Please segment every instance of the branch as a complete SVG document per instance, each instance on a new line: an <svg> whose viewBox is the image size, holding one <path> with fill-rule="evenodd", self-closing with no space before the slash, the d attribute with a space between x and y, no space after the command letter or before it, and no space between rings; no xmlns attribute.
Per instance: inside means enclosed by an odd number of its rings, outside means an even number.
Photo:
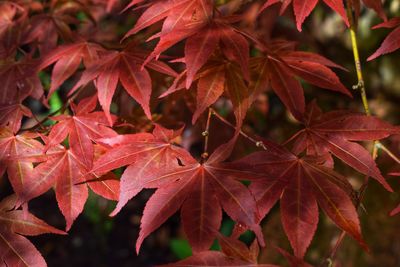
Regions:
<svg viewBox="0 0 400 267"><path fill-rule="evenodd" d="M211 116L213 113L212 109L210 108L209 107L208 113L206 125L206 127L205 131L202 132L202 136L203 135L205 139L204 144L204 148L203 152L201 156L201 160L203 161L207 159L209 155L208 151L209 135L209 130L210 126Z"/></svg>
<svg viewBox="0 0 400 267"><path fill-rule="evenodd" d="M371 115L363 75L362 67L359 54L357 36L356 32L357 32L352 9L351 0L346 0L346 7L347 13L350 23L350 31L349 29L351 40L355 66L358 82L357 84L353 86L353 90L360 90L361 98L366 115L369 116ZM346 235L346 231L342 231L339 237L328 256L321 265L325 263L332 263ZM362 205L362 201L364 197L369 181L369 176L366 176L363 184L358 191L358 195L357 202L355 206L358 210ZM373 148L371 154L374 161L378 155L378 149L381 148L378 144L381 144L375 139Z"/></svg>
<svg viewBox="0 0 400 267"><path fill-rule="evenodd" d="M53 116L59 113L63 113L69 106L70 104L76 96L78 96L84 87L81 87L81 88L75 91L67 100L62 107L55 111L50 113L46 117L39 121L35 118L38 122L34 125L31 127L23 129L20 129L19 133L33 130L39 127L43 128L43 124Z"/></svg>
<svg viewBox="0 0 400 267"><path fill-rule="evenodd" d="M258 147L263 148L261 149L267 150L267 149L263 142L251 137L241 130L240 129L240 134L247 139L253 143ZM234 129L236 129L236 128L233 124L228 121L214 110L215 109L210 108L210 110L212 110L214 116L218 118L221 121L229 126Z"/></svg>
<svg viewBox="0 0 400 267"><path fill-rule="evenodd" d="M399 164L400 164L400 158L395 155L394 153L381 143L379 142L377 142L376 145L377 148L382 150L387 153L387 155L393 159L393 160Z"/></svg>

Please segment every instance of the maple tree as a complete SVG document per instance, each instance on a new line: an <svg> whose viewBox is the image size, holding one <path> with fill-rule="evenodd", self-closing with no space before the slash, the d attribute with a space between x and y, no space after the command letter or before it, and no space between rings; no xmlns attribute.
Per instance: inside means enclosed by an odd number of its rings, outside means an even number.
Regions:
<svg viewBox="0 0 400 267"><path fill-rule="evenodd" d="M193 252L192 257L162 266L280 266L274 263L258 263L260 249L267 249L283 256L291 266L311 266L306 256L321 219L319 208L343 232L322 262L333 262L345 235L352 237L366 252L370 250L360 223L359 212L368 183L377 183L390 195L396 186L389 183L376 160L379 151L383 151L395 162L400 163L400 158L385 145L386 139L400 134L400 127L372 114L362 68L366 63L400 48L400 17L389 14L381 0L262 0L258 1L230 0L18 0L0 2L0 76L2 83L0 98L0 182L9 183L11 194L0 201L0 266L47 266L44 257L26 237L49 233L66 235L85 208L90 191L107 200L117 202L110 216L115 217L146 188L154 190L143 209L135 252L142 253L140 249L147 238L178 211L183 232ZM304 44L274 36L272 32L282 18L301 34L311 13L319 7L319 1L330 7L323 12L341 17L342 34L349 31L358 81L351 90L351 72L315 50L304 37ZM370 8L381 22L371 29L390 29L379 47L366 59L360 58L357 42L358 23L364 11ZM277 141L272 134L256 132L254 117L261 112L258 103L269 96L282 111L279 124L291 125ZM65 232L49 225L28 211L28 204L46 193L54 188L56 202L65 222ZM270 249L268 236L263 233L263 220L278 202L280 207L280 221L291 248L289 252L274 243ZM341 103L356 102L360 109L351 109L346 105L323 112L321 94L329 94ZM222 223L228 218L236 224L229 236L221 233ZM348 174L364 176L363 185L356 189ZM256 238L247 244L239 240L241 234L252 232ZM263 27L261 20L274 19L270 26ZM399 205L389 215L400 213ZM263 122L268 119L269 113L264 111ZM400 176L397 170L387 176ZM211 250L216 242L220 251ZM271 133L277 125L268 125ZM360 94L362 105L357 103Z"/></svg>

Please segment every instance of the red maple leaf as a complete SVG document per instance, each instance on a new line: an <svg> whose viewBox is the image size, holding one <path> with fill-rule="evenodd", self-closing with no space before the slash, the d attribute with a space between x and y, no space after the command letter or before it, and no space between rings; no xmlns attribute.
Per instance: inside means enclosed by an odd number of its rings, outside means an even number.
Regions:
<svg viewBox="0 0 400 267"><path fill-rule="evenodd" d="M296 22L297 28L300 32L302 30L301 27L305 19L309 16L312 11L316 6L319 0L269 0L262 6L261 11L272 5L278 3L282 3L280 13L283 14L289 5L293 2L293 10L296 17ZM347 26L349 26L349 22L346 13L342 0L322 0L326 4L343 18Z"/></svg>
<svg viewBox="0 0 400 267"><path fill-rule="evenodd" d="M2 265L11 266L34 266L38 267L47 266L45 261L40 253L28 239L23 236L34 236L47 233L61 234L65 234L65 233L47 224L30 213L29 213L27 209L19 210L14 210L17 198L14 194L0 201L0 258Z"/></svg>
<svg viewBox="0 0 400 267"><path fill-rule="evenodd" d="M78 42L61 46L58 47L46 55L42 56L41 62L37 68L39 70L43 69L54 63L55 63L52 73L51 80L51 86L48 93L48 97L49 97L70 77L77 71L82 61L83 61L85 67L88 68L95 61L99 58L99 52L104 50L102 47L96 44L87 42L82 40Z"/></svg>
<svg viewBox="0 0 400 267"><path fill-rule="evenodd" d="M269 264L256 264L246 261L238 259L228 256L223 253L216 251L205 251L203 252L199 252L188 258L172 264L160 265L160 267L181 267L194 266L211 267L224 266L229 267L227 266L261 267L278 267L277 265Z"/></svg>
<svg viewBox="0 0 400 267"><path fill-rule="evenodd" d="M0 127L8 127L13 133L17 133L21 127L21 121L23 116L30 117L32 116L30 109L23 105L21 99L14 99L14 101L10 101L7 103L1 103L0 101Z"/></svg>
<svg viewBox="0 0 400 267"><path fill-rule="evenodd" d="M360 172L372 177L381 183L387 190L392 191L390 186L381 174L369 152L363 146L351 141L377 140L385 138L393 134L399 133L400 129L375 117L343 110L323 113L314 100L309 105L302 121L305 128L294 135L295 141L293 147L293 153L298 154L306 149L308 155L323 155L329 152L336 156L348 165Z"/></svg>
<svg viewBox="0 0 400 267"><path fill-rule="evenodd" d="M303 89L299 81L294 76L300 77L306 81L317 86L345 94L351 97L351 95L333 71L328 67L342 68L329 60L317 54L307 52L293 51L290 47L286 49L287 43L276 43L269 46L270 51L266 53L264 57L255 57L251 59L250 65L253 72L252 86L250 90L256 92L262 92L270 85L274 91L291 113L297 118L301 118L305 108L305 102Z"/></svg>
<svg viewBox="0 0 400 267"><path fill-rule="evenodd" d="M14 135L11 129L3 127L0 130L0 176L2 176L7 170L8 178L17 196L20 196L25 189L33 170L33 162L39 162L44 159L43 154L44 146L34 138L39 137L35 134L29 133L26 132L18 135Z"/></svg>
<svg viewBox="0 0 400 267"><path fill-rule="evenodd" d="M256 199L262 219L266 215L274 204L280 199L281 217L283 227L294 251L295 257L302 259L316 231L319 217L318 206L341 228L366 248L366 243L362 240L358 215L350 196L353 192L352 187L346 178L337 173L333 170L320 164L324 162L325 158L309 156L299 158L282 147L269 142L265 141L266 151L253 153L236 162L228 163L240 167L242 171L250 171L264 173L267 178L253 179L249 188Z"/></svg>
<svg viewBox="0 0 400 267"><path fill-rule="evenodd" d="M398 17L397 17L390 20L377 25L373 27L373 29L384 28L396 28L388 35L387 35L380 47L368 58L368 60L372 60L384 54L390 53L400 48L400 18Z"/></svg>
<svg viewBox="0 0 400 267"><path fill-rule="evenodd" d="M110 105L119 80L130 96L134 98L142 107L147 117L151 120L150 102L150 98L152 90L152 82L147 69L142 69L142 65L147 54L146 52L138 50L131 45L122 51L106 51L101 58L84 71L81 78L71 91L70 94L80 87L85 85L91 81L94 81L98 92L98 98L101 105L110 124L112 124L112 120L110 112ZM160 61L152 60L147 63L146 67L171 76L176 76L176 72Z"/></svg>
<svg viewBox="0 0 400 267"><path fill-rule="evenodd" d="M192 119L192 123L194 124L200 116L207 108L213 104L224 94L231 100L236 120L236 127L238 130L241 126L248 110L251 104L250 98L252 97L253 92L246 82L242 75L239 65L233 62L229 62L218 60L212 58L197 74L194 78L196 82L197 91L196 102L196 107ZM177 91L185 89L186 70L176 78L172 86L159 97L161 98L167 96Z"/></svg>
<svg viewBox="0 0 400 267"><path fill-rule="evenodd" d="M67 222L67 229L69 229L75 219L82 211L88 195L88 186L95 192L105 197L113 200L118 199L119 189L119 183L114 176L110 176L97 179L95 177L86 175L88 171L91 167L96 154L92 141L99 138L115 136L118 135L111 129L106 127L107 121L103 112L91 112L96 108L97 100L97 95L81 100L77 106L72 104L75 116L61 115L53 118L59 121L52 129L49 135L46 139L46 148L41 151L48 150L41 158L47 159L33 169L29 166L29 176L26 180L22 190L19 195L19 203L26 202L44 193L54 186L55 188L57 201L62 212ZM57 145L69 136L69 150Z"/></svg>
<svg viewBox="0 0 400 267"><path fill-rule="evenodd" d="M114 200L118 199L119 187L119 181L112 176L107 177L103 179L96 179L92 176L87 176L88 169L78 156L73 153L70 149L66 149L61 146L54 146L46 152L47 160L35 167L21 194L18 204L28 201L44 193L54 186L57 202L60 209L66 220L66 230L70 229L74 221L82 211L88 197L88 185L94 192L99 193L104 197Z"/></svg>
<svg viewBox="0 0 400 267"><path fill-rule="evenodd" d="M189 88L196 74L208 60L217 47L221 47L221 51L229 60L237 62L241 67L247 80L249 76L248 64L249 58L249 46L247 41L230 23L238 19L231 17L214 17L212 0L198 0L194 1L182 0L179 1L157 1L148 7L138 20L134 28L128 32L126 36L133 34L151 25L160 20L165 19L161 32L148 39L160 38L159 42L153 51L146 60L145 63L152 58L157 57L164 51L180 41L186 39L185 49L186 79L186 87Z"/></svg>
<svg viewBox="0 0 400 267"><path fill-rule="evenodd" d="M77 106L72 103L72 108L74 112L74 116L65 115L61 115L50 118L58 123L52 127L47 139L46 147L50 147L62 143L69 136L69 146L71 150L89 170L92 166L94 155L94 150L93 141L101 138L115 136L118 134L108 127L107 128L108 122L104 112L92 112L95 110L97 103L97 96L96 94L88 98L81 100Z"/></svg>
<svg viewBox="0 0 400 267"><path fill-rule="evenodd" d="M116 146L99 158L95 163L92 171L98 175L122 166L129 165L121 177L121 190L119 203L112 215L116 214L127 202L144 188L159 188L149 200L146 205L141 222L141 229L136 247L138 252L142 242L149 234L155 230L173 214L181 208L183 226L190 242L195 251L207 250L211 246L221 222L222 216L221 207L225 210L231 218L254 231L262 244L263 240L259 225L255 223L258 219L255 202L249 191L239 180L244 179L249 175L256 176L261 174L243 173L236 168L224 169L219 167L219 162L226 158L234 140L222 146L214 152L206 163L200 164L184 150L171 144L170 140L177 135L157 125L152 136L147 134L130 135L107 139L108 144L114 143Z"/></svg>
<svg viewBox="0 0 400 267"><path fill-rule="evenodd" d="M30 59L29 57L25 57L24 59L17 61L13 59L5 59L0 65L0 78L2 82L2 90L0 94L0 104L6 105L16 101L14 100L18 99L20 101L24 100L26 97L31 96L39 100L43 94L43 89L39 78L37 77L35 69L37 65L38 61L35 59Z"/></svg>

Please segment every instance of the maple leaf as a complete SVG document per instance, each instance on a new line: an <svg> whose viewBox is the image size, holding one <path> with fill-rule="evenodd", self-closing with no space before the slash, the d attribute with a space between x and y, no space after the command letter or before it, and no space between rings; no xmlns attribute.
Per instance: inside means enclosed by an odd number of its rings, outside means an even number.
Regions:
<svg viewBox="0 0 400 267"><path fill-rule="evenodd" d="M39 70L41 70L54 63L55 63L52 73L51 80L51 86L48 93L49 98L54 92L57 89L70 77L77 71L82 61L83 61L85 67L89 68L93 62L97 60L99 57L98 53L105 50L102 47L96 44L87 42L83 40L78 42L61 46L58 47L46 55L42 56L41 62L37 68Z"/></svg>
<svg viewBox="0 0 400 267"><path fill-rule="evenodd" d="M40 99L43 94L43 89L41 83L39 79L36 75L35 68L38 62L37 60L27 57L19 61L8 59L5 60L0 63L0 78L2 82L2 90L0 94L0 104L5 105L10 104L14 102L19 102L25 99L26 97L31 96L36 99Z"/></svg>
<svg viewBox="0 0 400 267"><path fill-rule="evenodd" d="M144 188L159 188L149 200L146 205L141 222L141 228L136 247L138 252L143 240L156 229L181 207L183 227L194 250L199 251L209 249L215 237L215 233L219 228L222 217L221 207L236 221L247 226L254 231L262 244L263 240L260 228L256 223L257 219L257 208L254 200L245 186L238 181L250 175L249 173L243 173L238 169L220 169L218 163L226 158L232 143L223 145L212 154L206 163L200 164L184 150L171 144L170 140L177 135L157 125L152 135L144 134L122 136L103 140L116 145L97 160L92 168L92 172L98 175L119 167L129 165L121 177L120 199L117 206L112 215L116 214L127 202Z"/></svg>
<svg viewBox="0 0 400 267"><path fill-rule="evenodd" d="M278 267L277 265L267 264L256 264L241 260L230 257L220 252L216 251L206 251L202 252L199 252L188 258L172 264L160 265L160 267L175 267L198 266L208 267L217 266L237 266L258 267L256 266L263 267Z"/></svg>
<svg viewBox="0 0 400 267"><path fill-rule="evenodd" d="M250 90L256 92L262 92L270 85L274 91L291 113L298 119L302 118L305 108L305 102L303 89L300 83L294 76L298 76L310 83L320 87L345 94L351 97L351 95L333 71L329 67L342 68L329 60L317 54L307 52L295 51L283 48L279 45L274 44L270 46L270 52L267 52L265 56L261 57L255 57L251 59L250 65L253 72L253 78L252 85Z"/></svg>
<svg viewBox="0 0 400 267"><path fill-rule="evenodd" d="M56 198L59 207L66 220L66 230L68 231L71 227L73 222L82 211L88 195L87 184L82 184L85 180L84 175L86 174L87 170L84 165L77 156L72 153L72 151L60 146L55 147L55 146L46 151L47 160L35 167L31 176L31 177L26 184L20 198L20 203L30 200L48 191L51 187L55 186Z"/></svg>
<svg viewBox="0 0 400 267"><path fill-rule="evenodd" d="M382 1L380 0L362 0L366 7L373 9L379 16L382 20L386 21L387 19L387 17L384 11ZM360 4L361 0L357 0L355 1L351 1L350 3L353 7L355 11L355 16L356 20L359 16L360 12Z"/></svg>
<svg viewBox="0 0 400 267"><path fill-rule="evenodd" d="M231 100L236 120L236 129L240 129L247 112L251 104L251 100L252 92L244 79L238 64L231 62L216 60L212 60L193 78L197 83L197 88L196 107L192 119L193 124L197 121L200 116L207 108L213 104L225 93L227 97ZM170 88L159 97L162 98L185 88L184 82L186 74L184 70L176 79Z"/></svg>
<svg viewBox="0 0 400 267"><path fill-rule="evenodd" d="M125 36L125 38L161 20L165 19L162 28L161 32L152 37L153 38L159 37L160 40L153 52L150 54L149 58L152 58L158 55L163 51L182 40L195 33L206 24L208 20L211 16L213 11L213 5L211 0L186 0L170 1L159 0L157 1L152 1L149 7L145 10L136 23L134 28L129 31ZM134 1L130 6L134 4L144 2L142 1Z"/></svg>
<svg viewBox="0 0 400 267"><path fill-rule="evenodd" d="M88 4L85 4L81 1L77 0L67 1L62 0L58 1L52 1L46 6L49 10L49 12L41 12L30 17L29 24L24 31L23 42L25 44L29 44L33 46L37 45L41 55L45 55L56 47L60 38L65 42L71 42L77 39L76 38L77 34L74 34L70 26L71 25L78 27L80 23L80 20L76 18L79 12L84 13L92 22L96 22L88 8ZM43 5L40 9L44 9Z"/></svg>
<svg viewBox="0 0 400 267"><path fill-rule="evenodd" d="M134 98L142 107L147 117L151 120L150 103L150 99L152 88L152 82L149 74L147 70L141 68L147 53L136 49L130 46L122 52L114 51L107 51L103 57L91 64L91 66L84 71L81 78L71 91L70 94L79 88L94 80L98 93L98 98L101 105L110 124L112 124L112 120L110 112L110 105L119 80L130 96ZM146 63L146 67L167 75L176 76L176 73L164 63L154 60Z"/></svg>
<svg viewBox="0 0 400 267"><path fill-rule="evenodd" d="M185 63L187 68L186 83L186 88L189 88L195 75L208 60L216 48L219 43L221 43L221 49L224 55L230 60L236 62L241 66L244 77L249 79L249 46L247 40L233 28L226 24L223 19L218 19L209 24L192 36L187 39L185 46Z"/></svg>
<svg viewBox="0 0 400 267"><path fill-rule="evenodd" d="M311 265L307 263L303 260L298 258L297 257L292 255L286 251L281 248L278 247L274 247L279 253L285 257L290 264L291 267L312 267Z"/></svg>
<svg viewBox="0 0 400 267"><path fill-rule="evenodd" d="M306 18L309 16L312 11L316 6L319 0L267 0L265 4L261 8L260 12L268 7L277 3L281 3L280 13L283 14L287 8L292 2L293 6L293 10L296 17L296 24L298 31L302 31L301 27ZM347 26L350 25L348 20L344 6L342 0L324 0L322 1L342 17Z"/></svg>
<svg viewBox="0 0 400 267"><path fill-rule="evenodd" d="M243 260L248 262L251 263L257 264L257 259L259 255L259 248L258 244L256 240L254 240L250 247L247 247L247 245L237 239L230 237L225 236L217 232L217 236L219 243L221 247L221 251L226 255L234 258Z"/></svg>
<svg viewBox="0 0 400 267"><path fill-rule="evenodd" d="M280 199L281 217L283 227L297 258L302 259L317 229L318 219L318 205L334 223L355 239L365 248L367 247L361 236L360 226L357 212L349 195L353 194L353 190L347 179L328 167L320 165L324 158L309 156L299 158L284 148L268 141L264 141L267 151L253 153L235 162L226 164L227 165L233 164L239 167L243 171L263 172L267 178L253 179L249 188L256 199L262 219L266 215L275 203Z"/></svg>
<svg viewBox="0 0 400 267"><path fill-rule="evenodd" d="M118 194L119 182L112 176L102 179L96 179L92 176L87 176L88 169L78 156L74 154L71 149L66 149L61 146L52 146L46 153L46 161L36 166L33 170L30 178L24 186L23 192L20 195L18 203L19 205L32 199L44 193L55 186L56 199L59 207L66 220L66 231L70 229L74 221L82 211L85 203L88 197L88 185L95 193L99 193L104 197L110 198L113 200L118 199Z"/></svg>
<svg viewBox="0 0 400 267"><path fill-rule="evenodd" d="M172 264L162 265L163 266L223 266L248 266L273 267L278 267L277 265L269 264L257 264L257 260L259 253L259 247L257 241L255 241L251 244L250 248L240 241L234 238L224 236L220 233L216 233L218 238L219 243L221 247L221 252L213 251L209 251L199 252L188 258L178 262Z"/></svg>
<svg viewBox="0 0 400 267"><path fill-rule="evenodd" d="M17 198L14 194L0 201L0 261L7 266L33 266L38 267L47 266L45 261L40 253L28 239L23 236L34 236L47 233L60 234L65 234L65 232L59 230L47 224L30 213L26 209L20 210L12 210L15 206Z"/></svg>
<svg viewBox="0 0 400 267"><path fill-rule="evenodd" d="M69 145L71 150L89 170L92 166L94 154L94 147L92 141L105 137L110 137L118 134L107 126L108 122L103 112L92 112L95 110L97 103L97 94L82 100L81 100L77 106L72 103L72 108L74 112L75 116L61 115L50 118L58 123L52 127L48 137L46 147L48 148L59 144L65 140L68 135L69 137Z"/></svg>
<svg viewBox="0 0 400 267"><path fill-rule="evenodd" d="M43 160L43 154L44 146L38 141L34 139L38 135L26 132L15 136L9 128L2 127L0 130L0 176L3 176L4 172L7 170L8 178L16 195L20 197L29 180L33 169L33 162L39 162Z"/></svg>
<svg viewBox="0 0 400 267"><path fill-rule="evenodd" d="M390 215L393 216L399 213L400 213L400 205L398 206L393 210L391 211Z"/></svg>
<svg viewBox="0 0 400 267"><path fill-rule="evenodd" d="M57 42L60 36L62 36L64 40L72 40L72 33L67 23L69 21L74 21L74 19L66 16L62 14L55 15L55 14L50 15L46 14L40 14L33 16L30 20L30 28L26 32L23 41L23 43L27 44L37 42L39 50L42 54L46 54L57 46Z"/></svg>
<svg viewBox="0 0 400 267"><path fill-rule="evenodd" d="M308 155L323 155L329 151L331 153L356 170L369 176L375 179L383 185L387 190L392 191L390 186L381 174L369 152L365 148L358 144L350 141L378 140L385 138L393 134L399 133L399 128L391 125L375 117L343 110L333 111L324 114L317 105L316 101L312 101L309 105L302 121L305 128L294 135L295 141L293 147L293 153L298 154L306 149Z"/></svg>
<svg viewBox="0 0 400 267"><path fill-rule="evenodd" d="M369 57L368 56L368 61L372 60L380 56L385 54L390 53L400 48L400 18L398 17L397 17L390 20L377 25L373 27L373 29L384 28L396 28L388 35L387 35L380 47Z"/></svg>
<svg viewBox="0 0 400 267"><path fill-rule="evenodd" d="M0 127L8 127L13 133L17 133L21 127L21 121L23 116L30 117L32 116L32 114L29 108L28 108L22 104L20 99L17 99L13 101L9 101L8 103L0 103Z"/></svg>
<svg viewBox="0 0 400 267"><path fill-rule="evenodd" d="M135 26L126 36L133 34L165 18L161 32L148 39L159 38L161 39L153 51L146 60L145 63L152 58L157 57L164 51L180 41L187 38L185 46L185 56L184 60L187 67L186 80L186 88L189 88L197 72L208 60L219 44L222 52L229 60L237 62L241 66L244 75L248 80L249 74L248 66L249 54L249 46L247 40L236 29L229 25L232 18L228 17L221 17L213 18L213 1L207 0L199 0L193 1L181 0L179 1L157 1L146 10L138 20Z"/></svg>
<svg viewBox="0 0 400 267"><path fill-rule="evenodd" d="M54 186L56 193L56 198L60 208L67 222L67 229L70 229L74 220L82 211L88 195L88 186L96 193L106 198L114 200L118 199L119 189L119 183L114 176L103 177L99 179L86 176L87 172L92 166L95 155L100 156L100 152L97 153L92 141L104 137L110 137L118 135L111 129L106 127L107 121L103 112L91 112L96 108L97 100L97 95L82 100L75 106L72 102L72 108L75 114L74 116L60 115L52 118L60 122L53 126L48 137L46 139L46 146L42 150L47 150L45 157L46 161L41 163L33 169L30 168L29 179L26 180L22 190L19 195L19 204L26 202L44 193ZM57 145L69 135L69 150Z"/></svg>
<svg viewBox="0 0 400 267"><path fill-rule="evenodd" d="M18 16L18 13L24 13L24 9L22 7L15 3L9 2L4 2L0 3L0 36L1 36L11 27L12 27L15 21Z"/></svg>

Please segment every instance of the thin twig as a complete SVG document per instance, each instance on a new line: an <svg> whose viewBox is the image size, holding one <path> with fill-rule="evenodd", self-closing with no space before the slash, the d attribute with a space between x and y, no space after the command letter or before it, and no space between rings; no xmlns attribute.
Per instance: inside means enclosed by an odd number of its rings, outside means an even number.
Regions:
<svg viewBox="0 0 400 267"><path fill-rule="evenodd" d="M359 54L357 36L356 32L357 32L353 14L352 7L349 0L346 3L346 7L347 13L350 23L350 34L354 59L358 82L357 85L352 86L354 90L360 90L361 99L363 104L364 109L367 116L371 115L366 92L365 84L363 76L362 67ZM346 232L342 231L338 239L329 254L329 257L325 259L322 265L325 263L333 262L338 250L344 239ZM366 176L362 185L358 191L358 196L356 205L357 211L362 205L362 201L364 197L369 181L369 176ZM374 160L377 159L379 146L379 142L375 140L374 143L373 149L371 153Z"/></svg>
<svg viewBox="0 0 400 267"><path fill-rule="evenodd" d="M209 136L209 132L211 117L213 113L212 109L210 108L209 107L208 113L206 125L206 129L202 132L202 134L204 137L205 138L204 143L204 148L203 152L201 156L202 161L206 160L207 159L209 155L208 150Z"/></svg>
<svg viewBox="0 0 400 267"><path fill-rule="evenodd" d="M400 164L400 158L398 157L384 145L382 143L378 142L376 144L377 148L382 150L388 154L388 156L389 156L396 162Z"/></svg>
<svg viewBox="0 0 400 267"><path fill-rule="evenodd" d="M39 127L43 128L43 124L53 116L59 113L63 113L69 106L75 97L78 96L84 87L81 87L81 88L75 91L68 99L62 107L52 112L46 116L46 117L39 121L34 125L28 128L22 129L20 129L20 133L22 132L29 131L33 130Z"/></svg>
<svg viewBox="0 0 400 267"><path fill-rule="evenodd" d="M253 143L258 147L263 148L261 149L267 150L267 149L264 143L261 141L251 137L242 130L240 130L240 134L247 139ZM211 108L210 108L212 111L214 116L218 118L221 121L234 129L236 128L235 126L219 114L214 110Z"/></svg>

